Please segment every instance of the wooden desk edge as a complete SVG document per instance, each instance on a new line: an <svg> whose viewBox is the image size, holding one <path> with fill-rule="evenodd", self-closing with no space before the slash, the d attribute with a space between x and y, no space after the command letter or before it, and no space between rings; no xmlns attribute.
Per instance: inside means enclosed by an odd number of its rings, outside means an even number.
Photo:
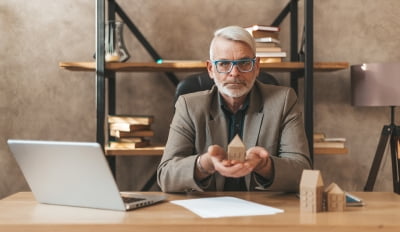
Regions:
<svg viewBox="0 0 400 232"><path fill-rule="evenodd" d="M213 192L177 194L166 194L168 203L157 206L145 208L141 211L132 211L132 213L108 211L76 208L72 207L67 208L61 207L57 209L62 213L58 215L52 206L43 206L37 203L31 192L19 192L1 200L2 223L0 225L0 231L99 231L155 231L181 232L192 231L223 231L238 232L247 231L256 232L268 229L274 231L344 231L399 231L400 225L398 220L400 199L398 194L391 192L352 192L352 194L363 199L367 203L367 207L352 207L344 214L340 212L325 212L309 214L299 214L299 201L294 194L284 194L272 192ZM285 213L267 217L264 224L264 218L258 217L231 217L215 219L202 219L183 208L172 204L168 201L196 198L223 196L227 195L284 209ZM86 216L76 212L90 210L91 219L83 220ZM165 194L158 192L145 192L152 194ZM266 197L270 194L278 194L276 196ZM67 214L67 218L59 218ZM119 221L112 220L114 216ZM96 217L98 212L101 217ZM356 218L359 213L363 214ZM369 221L369 217L374 220ZM43 210L38 211L39 207Z"/></svg>

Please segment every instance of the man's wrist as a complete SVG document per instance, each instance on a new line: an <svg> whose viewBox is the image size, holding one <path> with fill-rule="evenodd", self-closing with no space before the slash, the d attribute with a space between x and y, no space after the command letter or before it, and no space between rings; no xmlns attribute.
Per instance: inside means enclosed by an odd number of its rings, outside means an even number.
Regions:
<svg viewBox="0 0 400 232"><path fill-rule="evenodd" d="M272 161L270 157L268 157L258 164L254 170L254 172L255 172L261 176L267 179L270 179L273 175L273 168Z"/></svg>
<svg viewBox="0 0 400 232"><path fill-rule="evenodd" d="M206 175L210 175L214 173L216 171L212 170L213 171L208 170L205 168L203 166L201 162L201 159L202 155L199 155L197 159L196 165L198 169L202 174Z"/></svg>
<svg viewBox="0 0 400 232"><path fill-rule="evenodd" d="M262 163L261 161L254 169L255 172L259 172L265 168L267 167L269 160L269 158L265 158L267 159L262 159Z"/></svg>

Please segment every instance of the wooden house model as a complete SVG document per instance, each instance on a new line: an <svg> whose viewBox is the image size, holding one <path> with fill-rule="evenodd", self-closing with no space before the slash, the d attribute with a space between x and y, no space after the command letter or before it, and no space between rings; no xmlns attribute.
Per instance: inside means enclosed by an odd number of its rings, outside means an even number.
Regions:
<svg viewBox="0 0 400 232"><path fill-rule="evenodd" d="M228 150L227 152L229 161L230 160L237 160L243 162L245 159L246 150L245 145L242 141L238 135L236 135L229 144L228 146Z"/></svg>
<svg viewBox="0 0 400 232"><path fill-rule="evenodd" d="M327 211L344 211L346 206L346 198L345 193L337 184L333 183L331 183L326 189L325 191L326 201L327 206L326 207Z"/></svg>
<svg viewBox="0 0 400 232"><path fill-rule="evenodd" d="M321 174L319 170L303 170L300 185L300 212L309 212L314 213L323 211L323 202L324 186Z"/></svg>

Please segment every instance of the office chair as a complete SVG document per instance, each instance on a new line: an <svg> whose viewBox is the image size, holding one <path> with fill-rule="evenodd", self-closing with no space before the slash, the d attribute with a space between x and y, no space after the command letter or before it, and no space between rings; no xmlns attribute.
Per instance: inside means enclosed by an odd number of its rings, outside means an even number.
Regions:
<svg viewBox="0 0 400 232"><path fill-rule="evenodd" d="M199 73L191 75L179 82L176 89L175 96L175 103L176 101L180 95L199 91L211 89L211 88L214 84L214 80L209 77L208 72L201 72L203 73ZM279 85L279 82L271 75L265 72L260 72L258 78L257 76L257 80L261 81L262 83L275 85Z"/></svg>

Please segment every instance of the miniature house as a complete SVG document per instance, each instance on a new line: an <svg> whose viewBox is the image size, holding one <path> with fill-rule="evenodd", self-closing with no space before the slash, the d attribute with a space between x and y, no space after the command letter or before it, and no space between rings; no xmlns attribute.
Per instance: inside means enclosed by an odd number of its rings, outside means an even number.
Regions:
<svg viewBox="0 0 400 232"><path fill-rule="evenodd" d="M242 163L245 159L246 150L245 145L242 141L238 135L236 135L232 140L228 146L228 159L231 160L235 160L242 161Z"/></svg>
<svg viewBox="0 0 400 232"><path fill-rule="evenodd" d="M314 213L323 211L323 200L324 186L321 174L319 170L303 170L300 185L300 212L309 212Z"/></svg>
<svg viewBox="0 0 400 232"><path fill-rule="evenodd" d="M344 211L346 206L346 202L345 193L337 184L333 183L331 183L326 189L325 191L327 207L326 207L328 211Z"/></svg>

